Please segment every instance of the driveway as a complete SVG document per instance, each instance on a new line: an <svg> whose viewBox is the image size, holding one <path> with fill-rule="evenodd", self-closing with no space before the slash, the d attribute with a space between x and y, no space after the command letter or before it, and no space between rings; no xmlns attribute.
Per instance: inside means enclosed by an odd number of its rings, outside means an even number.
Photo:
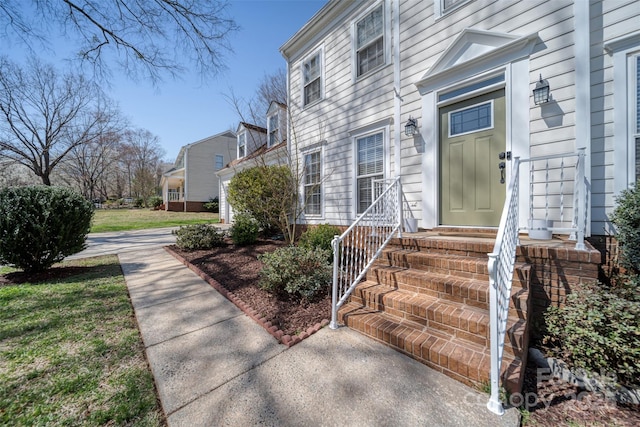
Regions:
<svg viewBox="0 0 640 427"><path fill-rule="evenodd" d="M143 251L176 243L175 242L175 237L171 232L178 227L164 228L113 232L93 233L89 234L86 241L87 245L86 249L78 253L68 257L65 259L74 259L129 252L136 251Z"/></svg>

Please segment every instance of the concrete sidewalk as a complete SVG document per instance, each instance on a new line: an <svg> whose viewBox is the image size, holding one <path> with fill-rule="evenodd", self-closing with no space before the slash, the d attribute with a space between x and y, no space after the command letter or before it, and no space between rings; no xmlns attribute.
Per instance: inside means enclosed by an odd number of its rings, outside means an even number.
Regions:
<svg viewBox="0 0 640 427"><path fill-rule="evenodd" d="M150 250L120 253L119 257L162 404L170 426L419 426L518 426L518 413L512 408L501 418L486 410L487 397L387 347L346 328L335 331L325 328L291 348L282 345L240 310L162 248Z"/></svg>

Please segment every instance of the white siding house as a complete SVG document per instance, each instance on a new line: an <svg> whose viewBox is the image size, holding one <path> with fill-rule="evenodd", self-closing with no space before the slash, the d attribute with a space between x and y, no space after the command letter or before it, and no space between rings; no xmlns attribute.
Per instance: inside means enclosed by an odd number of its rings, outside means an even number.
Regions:
<svg viewBox="0 0 640 427"><path fill-rule="evenodd" d="M608 216L614 206L614 196L637 180L640 167L639 71L640 67L640 5L637 1L529 0L476 1L472 0L372 0L364 1L330 1L280 49L288 66L289 102L289 151L298 165L314 164L313 204L304 220L309 223L349 224L372 202L374 180L401 177L408 215L417 219L419 227L497 227L514 159L584 152L586 167L586 234L602 235L611 231ZM540 217L554 221L552 226L562 228L576 203L571 196L577 158L571 156L535 162L520 169L520 225L525 227L529 219ZM541 83L549 86L549 99L537 105L532 92ZM416 119L417 133L408 137L403 130L410 119Z"/></svg>
<svg viewBox="0 0 640 427"><path fill-rule="evenodd" d="M173 167L163 174L161 181L163 199L165 210L178 211L204 211L203 204L213 198L219 197L219 181L216 172L222 169L236 157L236 135L230 130L181 147Z"/></svg>

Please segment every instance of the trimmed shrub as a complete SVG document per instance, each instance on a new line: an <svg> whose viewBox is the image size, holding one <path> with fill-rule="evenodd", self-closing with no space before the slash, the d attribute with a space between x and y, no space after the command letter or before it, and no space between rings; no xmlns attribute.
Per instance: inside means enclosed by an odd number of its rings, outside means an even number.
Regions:
<svg viewBox="0 0 640 427"><path fill-rule="evenodd" d="M309 249L321 249L332 253L331 243L334 237L334 236L342 234L339 228L335 226L327 224L322 224L308 228L302 235L301 234L298 244L302 247Z"/></svg>
<svg viewBox="0 0 640 427"><path fill-rule="evenodd" d="M204 209L210 212L215 213L219 213L219 199L220 198L216 197L214 198L210 198L209 201L203 204Z"/></svg>
<svg viewBox="0 0 640 427"><path fill-rule="evenodd" d="M265 264L261 274L260 287L281 298L290 298L296 300L311 301L328 290L332 277L332 268L327 262L327 252L320 249L309 249L293 246L288 246L266 254L260 255L259 259Z"/></svg>
<svg viewBox="0 0 640 427"><path fill-rule="evenodd" d="M616 227L616 235L618 243L619 258L618 263L626 269L635 274L640 274L640 181L636 181L635 186L631 189L624 190L616 200L617 205L611 217L612 222Z"/></svg>
<svg viewBox="0 0 640 427"><path fill-rule="evenodd" d="M260 227L257 221L250 215L246 213L239 213L234 215L233 224L230 230L230 237L235 244L241 246L255 243L258 237Z"/></svg>
<svg viewBox="0 0 640 427"><path fill-rule="evenodd" d="M580 287L568 296L565 306L561 308L553 307L549 308L546 315L546 325L548 334L545 338L545 342L553 347L556 353L574 366L598 373L602 371L615 372L619 381L625 384L632 384L640 379L640 298L633 291L634 299L628 299L625 289L608 288L603 285L591 284ZM637 276L627 284L637 289Z"/></svg>
<svg viewBox="0 0 640 427"><path fill-rule="evenodd" d="M297 195L295 181L289 166L272 165L270 166L258 166L241 171L230 180L227 199L236 212L247 212L258 221L261 228L267 231L272 230L279 230L286 238L290 235L289 227L291 215Z"/></svg>
<svg viewBox="0 0 640 427"><path fill-rule="evenodd" d="M90 230L94 206L79 194L67 188L44 186L30 186L0 189L0 263L10 264L27 272L36 272L45 270L66 257L84 249L86 237Z"/></svg>
<svg viewBox="0 0 640 427"><path fill-rule="evenodd" d="M148 200L148 204L155 209L159 208L162 205L163 201L162 197L158 196L150 196Z"/></svg>
<svg viewBox="0 0 640 427"><path fill-rule="evenodd" d="M224 244L224 233L216 227L205 224L198 224L194 225L182 226L179 229L172 232L176 237L176 245L180 248L186 250L195 250L208 249L225 245Z"/></svg>

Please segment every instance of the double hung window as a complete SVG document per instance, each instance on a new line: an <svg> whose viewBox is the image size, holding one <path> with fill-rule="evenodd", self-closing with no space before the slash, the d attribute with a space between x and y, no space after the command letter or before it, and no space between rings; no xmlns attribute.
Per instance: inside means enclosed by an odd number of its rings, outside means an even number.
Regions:
<svg viewBox="0 0 640 427"><path fill-rule="evenodd" d="M321 53L319 51L303 62L303 74L304 92L303 96L304 98L303 102L305 106L315 102L321 99L321 83L322 78L321 59Z"/></svg>
<svg viewBox="0 0 640 427"><path fill-rule="evenodd" d="M322 190L321 186L322 180L320 150L306 154L304 157L304 181L305 213L309 215L321 215L322 209Z"/></svg>
<svg viewBox="0 0 640 427"><path fill-rule="evenodd" d="M384 135L383 131L356 139L356 149L357 163L356 167L357 199L356 201L358 214L364 212L371 204L375 198L375 181L380 180L384 178L384 150L383 145Z"/></svg>
<svg viewBox="0 0 640 427"><path fill-rule="evenodd" d="M268 148L279 143L279 118L278 114L273 114L275 115L270 116L268 122Z"/></svg>
<svg viewBox="0 0 640 427"><path fill-rule="evenodd" d="M385 63L384 38L384 24L383 5L381 4L366 15L355 24L356 52L356 60L357 76L363 75Z"/></svg>
<svg viewBox="0 0 640 427"><path fill-rule="evenodd" d="M241 158L245 157L246 153L246 133L240 133L237 138L238 138L238 153L236 157Z"/></svg>

